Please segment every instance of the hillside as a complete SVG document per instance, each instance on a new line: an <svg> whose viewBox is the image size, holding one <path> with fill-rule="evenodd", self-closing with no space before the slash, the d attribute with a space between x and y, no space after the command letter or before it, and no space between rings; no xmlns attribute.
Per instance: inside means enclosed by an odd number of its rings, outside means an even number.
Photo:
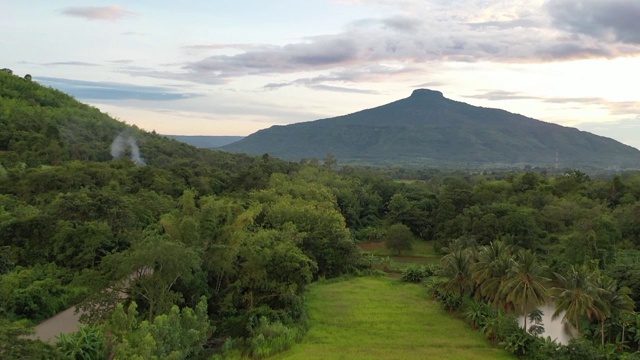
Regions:
<svg viewBox="0 0 640 360"><path fill-rule="evenodd" d="M179 135L165 135L166 137L195 146L201 148L207 148L209 149L216 148L233 143L242 139L242 136L201 136Z"/></svg>
<svg viewBox="0 0 640 360"><path fill-rule="evenodd" d="M72 97L60 91L42 86L36 82L0 70L0 172L18 167L33 168L62 165L71 161L105 162L121 158L129 158L139 165L144 164L170 171L188 185L204 193L254 185L260 182L266 182L271 171L286 171L292 165L272 158L267 167L262 158L207 149L200 149L155 133L149 133L114 119L98 109L79 102ZM268 170L260 175L258 182L256 173ZM145 170L150 173L156 170Z"/></svg>
<svg viewBox="0 0 640 360"><path fill-rule="evenodd" d="M441 92L421 89L414 91L410 97L381 106L338 117L284 126L275 126L255 133L235 143L223 147L224 150L254 154L268 153L274 156L292 160L303 158L323 158L329 153L335 155L340 162L347 163L430 165L446 165L494 167L517 165L555 166L557 153L560 167L640 168L640 151L611 139L570 128L537 120L502 110L478 107L445 98Z"/></svg>

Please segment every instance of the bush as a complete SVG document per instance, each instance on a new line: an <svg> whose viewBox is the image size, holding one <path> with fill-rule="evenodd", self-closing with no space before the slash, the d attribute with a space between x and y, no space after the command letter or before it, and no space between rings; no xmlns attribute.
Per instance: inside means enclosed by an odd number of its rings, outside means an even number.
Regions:
<svg viewBox="0 0 640 360"><path fill-rule="evenodd" d="M417 283L421 282L425 278L433 276L438 270L439 266L433 264L425 265L418 265L412 264L405 269L402 273L401 280L405 282L410 282Z"/></svg>
<svg viewBox="0 0 640 360"><path fill-rule="evenodd" d="M301 339L304 334L304 330L299 327L288 327L279 322L271 322L265 317L261 317L259 325L251 331L253 336L250 342L250 353L253 358L264 358L288 349Z"/></svg>
<svg viewBox="0 0 640 360"><path fill-rule="evenodd" d="M418 265L412 264L405 269L402 273L401 280L405 282L419 283L424 278L428 276L426 267Z"/></svg>
<svg viewBox="0 0 640 360"><path fill-rule="evenodd" d="M106 343L101 329L94 326L82 326L77 332L69 334L59 334L56 346L65 357L69 359L102 359L108 357Z"/></svg>

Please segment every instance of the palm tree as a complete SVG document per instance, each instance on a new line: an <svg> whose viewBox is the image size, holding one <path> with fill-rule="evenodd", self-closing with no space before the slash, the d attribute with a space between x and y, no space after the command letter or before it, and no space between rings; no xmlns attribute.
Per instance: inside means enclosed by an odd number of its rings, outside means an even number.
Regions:
<svg viewBox="0 0 640 360"><path fill-rule="evenodd" d="M593 282L593 273L585 265L577 269L572 265L566 278L559 274L555 274L561 284L560 288L555 286L552 290L557 293L554 300L556 309L551 319L555 319L564 311L563 320L568 320L575 325L579 335L579 319L582 317L592 318L598 311L594 302L598 294Z"/></svg>
<svg viewBox="0 0 640 360"><path fill-rule="evenodd" d="M524 316L524 327L526 332L527 326L527 319L530 309L545 304L549 297L549 293L546 285L550 280L542 275L545 269L544 267L538 264L535 254L530 250L520 250L518 254L514 267L509 271L508 276L504 283L503 291L506 296L506 300L513 303L516 308L519 308Z"/></svg>
<svg viewBox="0 0 640 360"><path fill-rule="evenodd" d="M631 292L628 288L624 287L620 288L615 280L606 276L595 276L595 284L597 288L597 296L594 301L594 305L597 310L595 314L600 323L601 346L604 348L605 341L604 328L606 320L614 316L618 316L623 313L633 311L634 307L634 301L628 296Z"/></svg>
<svg viewBox="0 0 640 360"><path fill-rule="evenodd" d="M506 301L503 295L503 285L509 271L515 263L511 260L512 252L512 247L501 241L495 241L481 248L478 253L478 261L472 267L472 277L479 289L478 295L496 307L501 305L506 306Z"/></svg>
<svg viewBox="0 0 640 360"><path fill-rule="evenodd" d="M467 249L457 248L442 258L442 269L440 275L447 278L447 281L440 286L445 293L457 295L460 300L466 293L471 293L474 287L474 283L471 277L470 271L471 261L470 254Z"/></svg>

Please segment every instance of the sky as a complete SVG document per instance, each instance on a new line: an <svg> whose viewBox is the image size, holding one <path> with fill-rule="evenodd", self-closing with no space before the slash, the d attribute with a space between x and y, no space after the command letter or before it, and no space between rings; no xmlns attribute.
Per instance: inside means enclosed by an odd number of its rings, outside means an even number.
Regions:
<svg viewBox="0 0 640 360"><path fill-rule="evenodd" d="M640 0L262 0L206 1L132 0L128 1L0 0L0 68L11 68L16 75L31 74L35 81L67 92L125 122L149 131L179 135L248 135L263 128L342 115L406 98L417 88L442 91L447 98L479 106L496 108L602 135L640 149Z"/></svg>

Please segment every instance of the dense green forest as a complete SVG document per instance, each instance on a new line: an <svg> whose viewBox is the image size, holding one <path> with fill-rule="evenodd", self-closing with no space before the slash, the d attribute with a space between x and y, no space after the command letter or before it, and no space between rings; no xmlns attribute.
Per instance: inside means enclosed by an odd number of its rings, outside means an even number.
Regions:
<svg viewBox="0 0 640 360"><path fill-rule="evenodd" d="M253 157L197 148L125 125L63 93L41 86L31 80L0 71L0 355L2 359L43 358L185 359L223 357L233 350L258 359L288 348L304 336L308 322L304 301L305 287L315 280L370 273L375 260L359 251L358 242L386 241L406 253L406 241L431 241L444 258L440 267L430 272L429 287L448 309L467 311L471 300L508 312L531 312L535 305L552 298L571 300L568 289L584 295L579 302L586 310L574 310L567 319L580 328L581 337L567 357L585 353L613 358L638 351L640 323L632 304L640 304L640 173L624 173L597 180L573 168L552 175L529 172L465 173L422 172L421 181L389 177L387 170L338 166L335 156L303 163L286 162L267 155ZM34 324L74 305L81 307L87 326L50 344L25 338ZM535 279L536 296L515 292L517 278ZM509 328L510 338L530 344L529 333ZM531 356L529 345L515 346L507 343L518 356ZM618 293L620 303L604 305L608 293Z"/></svg>

